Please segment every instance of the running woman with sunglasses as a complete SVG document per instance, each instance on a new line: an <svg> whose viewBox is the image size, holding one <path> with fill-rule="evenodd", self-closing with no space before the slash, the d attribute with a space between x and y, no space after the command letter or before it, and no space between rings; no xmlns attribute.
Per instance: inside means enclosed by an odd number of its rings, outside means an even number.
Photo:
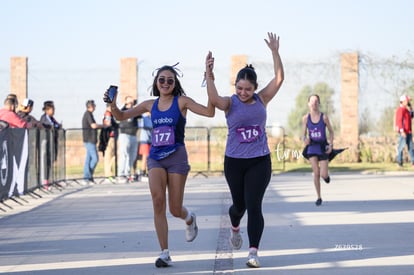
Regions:
<svg viewBox="0 0 414 275"><path fill-rule="evenodd" d="M247 230L249 241L249 252L246 264L250 267L260 267L258 256L258 249L264 227L264 220L262 212L262 202L265 191L270 181L272 167L266 132L266 120L267 116L266 107L278 92L284 79L284 71L279 52L279 37L272 33L268 33L268 39L264 40L271 51L273 58L274 78L262 89L256 93L258 86L256 72L250 64L238 72L235 83L235 93L231 96L219 96L214 83L214 76L212 71L214 66L214 59L210 51L206 58L206 81L209 100L219 109L225 112L228 129L227 141L224 162L224 173L231 193L232 203L229 209L229 214L232 227L230 241L234 249L240 249L242 245L242 238L240 232L240 222L246 211L248 216L247 225Z"/></svg>
<svg viewBox="0 0 414 275"><path fill-rule="evenodd" d="M215 113L215 108L209 101L206 107L186 96L178 78L182 75L176 67L178 63L173 66L166 65L158 69L152 85L152 95L158 98L144 101L127 111L120 111L116 105L116 96L110 106L116 119L123 120L150 112L153 125L150 153L147 161L149 184L153 204L155 228L161 250L161 254L155 263L156 267L168 267L171 263L168 247L168 224L166 214L167 197L166 192L168 187L168 203L170 213L175 217L185 220L186 226L186 239L189 243L194 240L199 232L196 222L196 215L183 205L184 190L186 181L190 169L184 138L187 110L196 114L209 117L213 117ZM104 96L104 102L109 99L107 90Z"/></svg>

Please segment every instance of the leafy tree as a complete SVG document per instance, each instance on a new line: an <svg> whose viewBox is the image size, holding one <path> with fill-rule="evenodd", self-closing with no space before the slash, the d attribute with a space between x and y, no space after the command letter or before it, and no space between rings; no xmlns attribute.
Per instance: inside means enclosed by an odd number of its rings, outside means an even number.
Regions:
<svg viewBox="0 0 414 275"><path fill-rule="evenodd" d="M321 112L326 113L330 118L334 113L334 106L332 98L334 91L333 89L329 87L327 83L321 82L316 84L312 87L308 85L303 88L299 93L295 100L295 105L294 109L290 112L288 116L288 120L289 132L295 136L300 136L302 128L302 118L305 114L309 112L308 101L309 96L313 94L318 94L320 98L321 103L320 108Z"/></svg>
<svg viewBox="0 0 414 275"><path fill-rule="evenodd" d="M383 110L383 111L379 119L377 124L376 124L378 128L376 129L381 135L385 135L393 133L395 130L395 121L394 123L395 117L396 107L388 107Z"/></svg>
<svg viewBox="0 0 414 275"><path fill-rule="evenodd" d="M411 99L413 99L414 91L414 84L408 87L403 90L403 94L407 94Z"/></svg>
<svg viewBox="0 0 414 275"><path fill-rule="evenodd" d="M360 135L367 134L370 132L371 132L372 128L375 127L372 122L373 121L372 118L371 114L368 108L365 108L363 112L359 115L359 133Z"/></svg>

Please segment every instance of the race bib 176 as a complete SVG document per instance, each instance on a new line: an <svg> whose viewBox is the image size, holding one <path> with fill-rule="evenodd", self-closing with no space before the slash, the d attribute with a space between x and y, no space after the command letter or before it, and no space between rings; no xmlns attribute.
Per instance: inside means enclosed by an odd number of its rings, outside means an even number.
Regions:
<svg viewBox="0 0 414 275"><path fill-rule="evenodd" d="M236 132L237 134L238 139L240 143L248 143L252 142L256 140L261 136L262 132L260 126L256 125L252 126L248 126L237 128Z"/></svg>

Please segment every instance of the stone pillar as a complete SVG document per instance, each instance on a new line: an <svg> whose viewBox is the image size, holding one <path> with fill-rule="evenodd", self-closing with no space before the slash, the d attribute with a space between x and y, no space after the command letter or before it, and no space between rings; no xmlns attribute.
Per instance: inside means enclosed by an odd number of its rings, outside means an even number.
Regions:
<svg viewBox="0 0 414 275"><path fill-rule="evenodd" d="M118 97L119 103L123 104L126 96L130 96L138 100L138 73L137 58L127 57L129 58L121 58L120 65L120 78L119 93Z"/></svg>
<svg viewBox="0 0 414 275"><path fill-rule="evenodd" d="M10 63L10 93L13 93L17 95L19 103L21 103L25 97L26 99L28 95L28 82L27 78L28 74L28 57L12 57Z"/></svg>
<svg viewBox="0 0 414 275"><path fill-rule="evenodd" d="M358 148L359 142L359 122L358 105L359 83L359 58L358 53L346 53L341 55L341 132L341 140L345 146L348 146L354 162L359 160L359 152Z"/></svg>
<svg viewBox="0 0 414 275"><path fill-rule="evenodd" d="M235 55L231 57L231 68L230 85L233 86L234 86L237 74L238 73L240 69L244 68L247 64L247 55ZM234 89L232 89L230 90L234 92Z"/></svg>

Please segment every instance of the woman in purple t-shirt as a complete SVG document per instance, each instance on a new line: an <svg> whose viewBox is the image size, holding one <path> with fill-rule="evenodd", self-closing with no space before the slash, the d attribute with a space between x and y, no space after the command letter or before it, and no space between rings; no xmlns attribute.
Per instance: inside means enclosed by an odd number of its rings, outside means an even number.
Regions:
<svg viewBox="0 0 414 275"><path fill-rule="evenodd" d="M307 145L307 154L312 167L315 187L317 195L317 199L315 203L319 207L322 203L320 181L321 176L327 184L330 182L329 172L328 170L329 154L332 152L334 135L328 116L319 110L320 103L320 99L318 95L314 94L308 98L309 113L303 116L302 120L303 130L303 140L306 147ZM326 127L329 132L329 143L326 134Z"/></svg>
<svg viewBox="0 0 414 275"><path fill-rule="evenodd" d="M267 113L266 106L272 100L279 90L284 79L284 71L279 52L279 37L272 33L268 33L268 39L264 39L272 53L275 77L262 89L256 93L258 87L257 76L253 67L249 65L238 72L235 83L235 94L231 96L219 96L214 83L213 69L214 59L210 51L206 58L206 80L209 99L217 108L225 112L228 129L228 133L224 163L224 172L232 197L232 204L229 209L229 214L232 226L230 242L234 249L240 249L242 245L242 240L240 232L240 222L246 211L248 216L247 229L249 240L249 252L247 266L256 268L260 266L257 253L264 226L264 220L262 212L262 201L271 177L271 159L265 130Z"/></svg>

